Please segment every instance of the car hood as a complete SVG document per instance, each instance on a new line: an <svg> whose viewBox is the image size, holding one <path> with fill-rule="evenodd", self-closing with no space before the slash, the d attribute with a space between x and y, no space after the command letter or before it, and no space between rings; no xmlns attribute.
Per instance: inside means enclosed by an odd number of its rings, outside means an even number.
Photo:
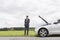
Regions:
<svg viewBox="0 0 60 40"><path fill-rule="evenodd" d="M55 24L47 24L49 25L45 24L43 25L36 25L35 28L39 28L42 27L40 28L45 27L43 28L49 27Z"/></svg>

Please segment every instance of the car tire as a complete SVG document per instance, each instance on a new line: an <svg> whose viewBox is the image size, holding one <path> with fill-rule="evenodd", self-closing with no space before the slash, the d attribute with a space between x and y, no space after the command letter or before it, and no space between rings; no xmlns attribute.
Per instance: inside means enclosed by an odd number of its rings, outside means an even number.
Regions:
<svg viewBox="0 0 60 40"><path fill-rule="evenodd" d="M44 28L41 28L38 32L38 36L43 37L49 36L48 35L48 30Z"/></svg>

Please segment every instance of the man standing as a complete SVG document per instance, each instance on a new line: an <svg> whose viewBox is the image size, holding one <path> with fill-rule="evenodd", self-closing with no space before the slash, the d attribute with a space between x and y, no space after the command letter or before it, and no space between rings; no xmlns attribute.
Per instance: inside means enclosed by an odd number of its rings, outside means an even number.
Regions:
<svg viewBox="0 0 60 40"><path fill-rule="evenodd" d="M26 18L24 22L25 22L25 26L24 35L28 35L29 30L29 26L30 20L27 15Z"/></svg>

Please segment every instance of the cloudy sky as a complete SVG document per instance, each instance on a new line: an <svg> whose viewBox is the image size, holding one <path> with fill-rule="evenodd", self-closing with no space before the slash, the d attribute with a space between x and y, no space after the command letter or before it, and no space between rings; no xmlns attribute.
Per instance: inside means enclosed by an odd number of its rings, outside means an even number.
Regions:
<svg viewBox="0 0 60 40"><path fill-rule="evenodd" d="M31 23L30 21L30 27L34 27L35 25L40 24L40 25L44 24L44 20L43 22L38 16L40 15L41 16L50 23L52 22L52 23L58 19L60 18L60 0L0 0L0 27L24 27L24 20L26 15L28 15L30 19Z"/></svg>

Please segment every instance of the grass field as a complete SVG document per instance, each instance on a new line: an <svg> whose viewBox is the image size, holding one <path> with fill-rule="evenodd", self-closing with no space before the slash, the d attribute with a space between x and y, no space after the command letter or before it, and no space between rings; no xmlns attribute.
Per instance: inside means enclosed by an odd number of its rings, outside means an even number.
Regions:
<svg viewBox="0 0 60 40"><path fill-rule="evenodd" d="M13 36L11 37L15 36L14 37L20 36L18 37L24 37L24 30L20 30L22 31L0 31L0 36L9 36L7 37ZM35 32L31 30L30 29L28 37L34 37L35 36Z"/></svg>

